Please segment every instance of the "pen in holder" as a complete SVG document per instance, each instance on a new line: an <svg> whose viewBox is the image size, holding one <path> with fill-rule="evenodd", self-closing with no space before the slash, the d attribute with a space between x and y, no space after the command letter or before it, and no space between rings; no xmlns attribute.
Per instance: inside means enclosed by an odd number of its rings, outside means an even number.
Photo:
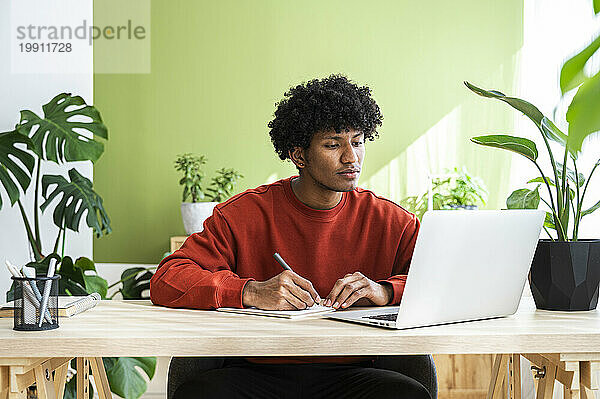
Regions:
<svg viewBox="0 0 600 399"><path fill-rule="evenodd" d="M59 328L58 319L58 281L61 275L56 275L52 277L11 277L14 282L14 330L23 331L41 331ZM46 283L50 285L46 309L42 318L43 321L40 326L40 315Z"/></svg>

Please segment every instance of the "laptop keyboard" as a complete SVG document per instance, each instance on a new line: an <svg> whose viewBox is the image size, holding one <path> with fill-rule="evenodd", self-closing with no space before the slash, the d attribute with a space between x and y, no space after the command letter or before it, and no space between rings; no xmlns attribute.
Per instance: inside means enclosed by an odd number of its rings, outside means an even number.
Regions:
<svg viewBox="0 0 600 399"><path fill-rule="evenodd" d="M398 313L392 313L388 314L384 314L369 316L363 316L363 318L378 320L395 321L397 320L397 317Z"/></svg>

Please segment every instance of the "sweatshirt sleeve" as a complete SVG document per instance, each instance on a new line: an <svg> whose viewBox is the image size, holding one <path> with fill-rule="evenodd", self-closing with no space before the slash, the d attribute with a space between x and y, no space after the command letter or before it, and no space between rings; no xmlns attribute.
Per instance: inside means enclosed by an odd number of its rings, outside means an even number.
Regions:
<svg viewBox="0 0 600 399"><path fill-rule="evenodd" d="M411 215L412 217L405 227L401 236L398 248L396 254L391 278L378 281L378 283L388 283L392 285L393 291L393 298L389 305L398 305L401 300L405 285L420 225L419 221L415 215Z"/></svg>
<svg viewBox="0 0 600 399"><path fill-rule="evenodd" d="M235 256L236 250L235 238L227 221L219 209L215 207L212 215L204 223L204 230L199 233L192 234L177 251L162 260L150 282L150 297L154 304L170 307L178 307L202 309L212 309L220 307L242 307L242 292L246 283L252 279L240 277L234 273L236 262Z"/></svg>

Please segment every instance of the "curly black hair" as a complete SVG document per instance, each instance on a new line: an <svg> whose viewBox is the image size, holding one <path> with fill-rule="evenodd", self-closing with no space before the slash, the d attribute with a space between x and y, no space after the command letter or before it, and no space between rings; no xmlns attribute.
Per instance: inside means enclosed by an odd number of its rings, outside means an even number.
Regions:
<svg viewBox="0 0 600 399"><path fill-rule="evenodd" d="M352 129L364 133L365 140L373 141L380 136L376 129L381 126L383 117L379 107L371 96L371 89L366 86L359 87L345 76L338 74L333 74L326 78L311 80L291 88L285 93L285 98L276 104L276 109L273 120L268 123L270 138L281 161L289 158L289 151L296 147L308 148L314 134L323 131L334 130L338 133Z"/></svg>

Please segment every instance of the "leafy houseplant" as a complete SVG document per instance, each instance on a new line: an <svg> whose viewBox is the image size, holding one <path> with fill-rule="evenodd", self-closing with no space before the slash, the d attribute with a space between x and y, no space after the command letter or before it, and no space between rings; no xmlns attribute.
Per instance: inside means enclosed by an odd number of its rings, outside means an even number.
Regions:
<svg viewBox="0 0 600 399"><path fill-rule="evenodd" d="M205 175L201 168L206 163L206 159L203 155L197 156L189 153L178 155L175 164L175 170L183 172L183 176L178 183L184 187L181 207L181 211L185 229L187 234L190 235L203 230L203 223L210 215L215 205L225 200L231 196L238 180L243 176L233 169L228 169L222 168L216 171L217 176L212 179L210 186L205 189L203 187L202 180ZM191 197L192 202L185 202Z"/></svg>
<svg viewBox="0 0 600 399"><path fill-rule="evenodd" d="M506 135L491 135L474 137L470 140L480 145L498 148L514 152L523 156L534 164L540 175L531 179L527 183L536 185L534 189L524 188L515 191L507 198L507 208L512 209L537 209L541 202L548 208L544 226L550 240L540 240L533 261L530 276L530 283L534 299L538 308L552 310L590 310L596 307L598 299L598 288L600 281L600 240L582 240L577 237L581 219L600 208L600 200L588 208L584 208L584 201L588 186L594 172L600 164L600 159L595 164L587 177L578 171L577 164L578 153L569 143L569 137L559 130L553 122L542 114L537 107L526 101L513 97L509 97L496 90L483 90L465 81L466 86L475 93L481 96L500 100L526 115L538 128L548 153L551 166L551 175L547 176L538 163L538 151L534 142L525 138ZM550 145L551 140L563 148L562 163L558 161ZM539 192L541 185L547 189L547 200L541 197ZM553 276L562 276L563 280L553 279ZM569 236L569 226L573 230ZM574 169L568 167L569 161ZM549 231L554 230L555 237Z"/></svg>
<svg viewBox="0 0 600 399"><path fill-rule="evenodd" d="M456 167L451 170L445 170L445 173L450 177L433 179L431 183L432 185L432 204L434 210L466 209L476 209L481 205L485 205L488 193L483 183L480 178L471 176L464 166L460 169ZM401 201L402 205L415 214L421 220L428 207L429 193L427 192L417 196L410 196Z"/></svg>
<svg viewBox="0 0 600 399"><path fill-rule="evenodd" d="M104 151L104 145L94 138L108 139L107 130L96 107L87 105L81 97L62 92L43 106L44 117L40 117L30 110L22 110L19 122L12 131L0 133L0 186L9 198L11 206L18 205L27 236L32 260L27 265L35 268L37 275L46 275L50 259L57 259L57 272L61 277L59 284L59 295L85 295L97 291L105 299L109 288L107 281L98 275L93 261L84 257L75 260L65 255L66 229L77 232L84 213L86 223L98 237L111 233L110 220L103 206L102 198L95 192L91 181L83 176L73 167L68 172L68 179L60 175L42 174L43 161L50 161L59 164L76 161L97 161ZM146 382L133 366L138 365L152 379L157 358L103 358L112 391L126 399L137 398L146 390ZM53 221L58 230L53 247L50 251L44 251L38 216L53 206ZM21 190L25 193L33 182L34 187L33 216L33 226L21 200ZM129 292L135 292L135 285L144 285L137 273L132 278L122 279L112 286L123 283L124 299ZM67 398L75 398L75 379L71 379L65 392ZM6 298L11 301L13 292L12 287ZM2 199L0 195L0 210L2 206ZM39 204L41 197L45 201Z"/></svg>

